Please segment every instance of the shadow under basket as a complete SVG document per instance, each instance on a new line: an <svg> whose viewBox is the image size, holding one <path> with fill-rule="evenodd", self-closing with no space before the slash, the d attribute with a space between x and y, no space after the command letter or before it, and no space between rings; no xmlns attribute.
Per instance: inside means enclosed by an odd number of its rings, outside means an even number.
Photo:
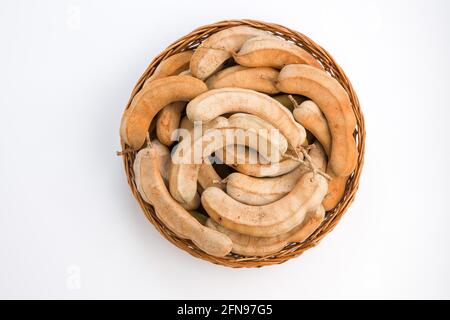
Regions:
<svg viewBox="0 0 450 320"><path fill-rule="evenodd" d="M265 30L294 43L303 48L310 53L323 65L325 70L333 77L339 81L350 97L353 111L356 117L357 125L355 133L355 137L359 154L356 167L347 184L344 197L334 209L326 213L326 218L322 224L308 239L301 243L292 243L277 253L262 257L248 257L232 254L222 257L214 257L198 249L191 241L180 238L166 227L157 217L152 206L144 202L137 189L134 178L133 163L137 152L122 152L127 179L133 194L139 203L146 217L164 237L176 246L193 256L220 265L236 268L246 267L251 268L283 263L290 259L297 257L307 250L317 245L327 234L333 230L353 201L358 187L364 159L365 133L364 119L357 96L344 72L334 60L329 53L303 34L280 25L276 24L253 20L226 20L198 28L175 42L157 56L153 60L140 78L133 90L126 108L130 106L131 101L141 88L146 79L151 76L160 62L174 54L195 48L206 39L213 34L224 29L241 25L246 25ZM122 150L126 148L125 144L121 140Z"/></svg>

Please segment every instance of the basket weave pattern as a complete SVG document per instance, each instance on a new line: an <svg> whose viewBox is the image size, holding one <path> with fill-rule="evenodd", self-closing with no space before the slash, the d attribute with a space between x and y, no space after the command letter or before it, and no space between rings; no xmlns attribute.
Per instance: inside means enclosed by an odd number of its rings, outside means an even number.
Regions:
<svg viewBox="0 0 450 320"><path fill-rule="evenodd" d="M252 20L226 20L198 28L175 42L157 56L152 61L138 81L132 93L126 108L128 108L133 98L141 88L146 79L150 77L159 63L168 57L179 52L196 48L202 42L211 35L226 28L242 25L246 25L272 32L274 34L294 43L303 48L319 60L329 74L338 80L349 95L357 122L357 127L355 133L359 155L355 170L348 182L344 197L335 209L327 212L325 221L307 240L299 244L292 244L277 253L262 257L245 257L233 254L221 258L208 255L196 247L191 241L180 238L167 228L157 217L151 205L144 202L137 189L132 168L136 152L123 152L123 159L127 178L133 194L139 203L146 217L165 238L178 247L195 257L209 261L215 264L236 268L245 267L260 267L270 265L279 264L298 256L307 250L317 245L327 234L333 230L353 201L358 187L364 160L365 136L365 128L363 116L357 96L344 72L334 60L329 53L303 34L280 25ZM122 150L126 149L125 143L121 140Z"/></svg>

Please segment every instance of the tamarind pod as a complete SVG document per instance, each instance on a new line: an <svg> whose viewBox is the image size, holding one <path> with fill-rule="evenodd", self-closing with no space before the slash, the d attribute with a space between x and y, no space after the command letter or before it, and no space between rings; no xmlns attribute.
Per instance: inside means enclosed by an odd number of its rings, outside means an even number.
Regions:
<svg viewBox="0 0 450 320"><path fill-rule="evenodd" d="M254 115L268 122L280 131L292 147L298 148L305 142L306 136L306 130L294 120L291 112L277 101L267 95L252 90L236 88L223 88L221 89L214 89L204 93L189 102L186 109L187 117L192 121L201 121L206 122L223 114L234 112L242 112Z"/></svg>
<svg viewBox="0 0 450 320"><path fill-rule="evenodd" d="M159 140L168 146L170 146L174 142L172 134L179 126L180 122L181 114L185 107L187 103L178 101L179 102L174 102L164 107L158 114L156 124L156 133ZM181 75L191 76L189 69L183 71L178 74ZM190 51L189 59L187 62L187 66L184 67L188 67L189 61L193 51ZM153 80L150 78L149 82ZM181 56L179 60L182 60Z"/></svg>
<svg viewBox="0 0 450 320"><path fill-rule="evenodd" d="M207 78L220 68L223 63L228 59L231 58L231 52L237 52L241 47L245 41L253 37L260 36L272 36L269 32L246 26L237 26L235 27L227 28L212 35L201 44L199 46L195 51L190 61L190 69L192 74L196 77L203 80Z"/></svg>
<svg viewBox="0 0 450 320"><path fill-rule="evenodd" d="M284 66L292 64L307 64L317 68L322 69L321 65L312 55L302 48L283 39L272 37L253 37L244 43L238 53L233 55L234 60L240 65L248 67L272 67L278 69L282 69Z"/></svg>
<svg viewBox="0 0 450 320"><path fill-rule="evenodd" d="M198 172L201 166L200 163L189 162L194 160L194 146L197 141L203 138L203 131L206 132L211 129L216 129L226 127L228 124L228 120L223 117L218 117L202 125L200 135L199 137L194 137L194 124L186 119L184 124L185 128L189 130L190 138L189 140L182 139L180 143L176 145L172 152L172 157L177 157L182 159L186 164L180 163L175 163L172 158L170 162L169 179L169 189L172 196L175 200L181 204L186 204L192 202L197 193ZM178 150L180 150L184 153L181 156Z"/></svg>
<svg viewBox="0 0 450 320"><path fill-rule="evenodd" d="M307 65L297 64L284 67L280 72L277 86L280 91L292 94L301 94L313 100L318 106L327 120L331 135L331 149L328 166L331 171L337 176L349 176L355 168L358 154L355 140L353 135L356 125L356 119L351 107L351 103L348 94L338 81L322 70Z"/></svg>
<svg viewBox="0 0 450 320"><path fill-rule="evenodd" d="M220 71L208 78L206 82L209 89L214 89L230 87L235 87L254 90L260 92L270 94L274 94L279 92L275 85L279 73L276 69L265 67L250 68L239 66L233 66Z"/></svg>
<svg viewBox="0 0 450 320"><path fill-rule="evenodd" d="M166 106L158 113L156 125L156 134L159 140L164 144L169 146L175 142L172 139L172 134L179 126L180 122L181 114L184 109L186 105L186 102L178 101L170 104Z"/></svg>
<svg viewBox="0 0 450 320"><path fill-rule="evenodd" d="M202 250L207 253L214 256L225 256L231 251L232 243L228 236L204 226L200 223L187 211L177 202L172 198L164 183L158 167L158 154L155 148L150 146L138 151L133 167L135 175L135 181L139 191L145 201L146 198L153 206L158 217L164 224L168 228L182 238L189 239Z"/></svg>
<svg viewBox="0 0 450 320"><path fill-rule="evenodd" d="M271 203L280 199L292 190L300 178L312 169L307 164L301 164L292 171L279 177L263 178L257 178L243 174L238 172L230 174L227 178L226 191L229 196L242 203L250 205L265 205ZM326 171L326 156L320 144L314 144L314 148L310 150L309 154L313 163L320 171Z"/></svg>
<svg viewBox="0 0 450 320"><path fill-rule="evenodd" d="M239 71L246 70L249 68L237 65L233 65L231 66L230 66L220 70L213 74L204 81L207 85L209 89L214 89L209 86L220 80L225 79L229 76L234 74Z"/></svg>
<svg viewBox="0 0 450 320"><path fill-rule="evenodd" d="M164 145L157 139L152 139L151 142L158 156L157 162L159 170L165 184L168 185L169 169L171 158L169 149Z"/></svg>
<svg viewBox="0 0 450 320"><path fill-rule="evenodd" d="M257 164L249 163L229 163L223 162L225 163L237 171L243 174L254 177L277 177L288 173L292 171L297 168L301 163L297 161L292 159L283 159L282 161L274 163L255 163ZM219 153L215 155L220 159L221 155Z"/></svg>
<svg viewBox="0 0 450 320"><path fill-rule="evenodd" d="M133 99L129 107L124 114L122 119L120 132L123 140L133 149L139 149L144 143L151 121L160 110L165 106L176 101L188 101L192 99L203 92L207 91L206 85L201 81L195 78L187 76L172 76L151 81L151 84L139 91Z"/></svg>
<svg viewBox="0 0 450 320"><path fill-rule="evenodd" d="M253 130L262 135L261 142L267 144L258 146L258 152L263 155L266 159L270 159L274 162L278 162L288 149L288 144L286 138L279 133L278 129L274 127L268 122L254 115L243 113L235 113L228 118L228 127L244 130ZM265 148L267 150L261 150Z"/></svg>
<svg viewBox="0 0 450 320"><path fill-rule="evenodd" d="M211 164L205 162L201 164L200 169L198 175L198 182L201 189L197 191L200 195L203 189L205 189L210 186L215 186L224 189L225 185L222 181L222 179L217 173ZM214 120L204 125L203 132L214 127L222 127L228 123L226 118L222 117L219 117ZM194 124L185 116L180 123L180 129L184 129L190 131L192 136L194 128ZM170 165L171 160L170 158L168 164Z"/></svg>
<svg viewBox="0 0 450 320"><path fill-rule="evenodd" d="M311 157L313 163L317 168L319 170L323 172L327 171L328 162L326 153L322 145L317 141L316 141L311 145L314 146L310 149L309 154L310 158Z"/></svg>
<svg viewBox="0 0 450 320"><path fill-rule="evenodd" d="M160 62L151 76L145 81L143 86L146 86L154 80L170 76L177 75L186 70L189 69L190 60L193 54L192 50L184 51L173 55Z"/></svg>
<svg viewBox="0 0 450 320"><path fill-rule="evenodd" d="M348 176L346 177L332 177L330 181L329 182L328 193L325 197L322 203L326 211L332 210L336 207L343 197L346 189L346 185L349 178Z"/></svg>
<svg viewBox="0 0 450 320"><path fill-rule="evenodd" d="M158 156L157 161L158 167L161 175L166 186L170 185L169 184L169 173L171 158L170 152L167 146L163 145L158 139L151 140L151 142L154 149ZM192 199L188 202L180 204L187 210L192 210L197 209L200 205L200 196L197 192ZM146 202L150 203L150 200L145 198L145 194L141 193L142 197Z"/></svg>
<svg viewBox="0 0 450 320"><path fill-rule="evenodd" d="M154 149L158 156L157 161L158 168L165 184L167 187L169 184L169 171L171 159L169 149L164 145L157 139L151 140L151 142ZM184 203L181 205L187 210L192 210L197 209L200 205L200 195L196 194L190 202ZM149 199L145 198L145 193L141 192L142 197L146 202L151 203ZM138 191L140 186L138 185Z"/></svg>
<svg viewBox="0 0 450 320"><path fill-rule="evenodd" d="M197 186L198 176L201 164L206 158L217 150L227 146L237 144L250 146L255 149L259 146L259 141L267 137L261 137L258 132L252 131L248 131L243 138L240 132L226 126L212 131L207 131L204 135L193 141L183 140L176 147L175 152L172 152L172 161L169 176L169 185L170 191L174 199L181 203L186 203L192 200L197 190ZM195 159L195 150L201 150L200 159ZM173 161L174 157L177 157L177 162Z"/></svg>
<svg viewBox="0 0 450 320"><path fill-rule="evenodd" d="M312 101L309 100L302 103L293 111L294 118L308 130L312 132L319 142L323 145L327 155L330 155L331 145L331 136L327 121L317 105ZM329 174L331 178L328 185L328 193L323 202L323 205L326 211L332 210L339 202L342 198L344 194L348 176L339 177L330 172Z"/></svg>
<svg viewBox="0 0 450 320"><path fill-rule="evenodd" d="M317 139L323 147L327 155L330 156L331 146L331 135L329 127L327 121L325 117L318 106L313 102L313 101L309 100L302 103L297 107L293 111L294 118L306 129L310 131Z"/></svg>
<svg viewBox="0 0 450 320"><path fill-rule="evenodd" d="M206 220L206 226L216 230L225 234L230 238L233 243L232 252L238 254L246 256L265 256L271 254L277 253L291 243L300 243L306 240L322 223L325 217L325 209L320 205L316 210L311 211L307 213L302 223L286 233L272 237L255 237L239 233L225 228L210 218Z"/></svg>
<svg viewBox="0 0 450 320"><path fill-rule="evenodd" d="M228 119L222 116L220 116L210 121L194 125L194 123L184 116L180 123L180 128L178 129L183 129L188 131L191 137L191 142L195 138L199 138L206 132L211 129L228 128L229 124ZM182 141L181 137L179 137L179 141ZM199 131L193 131L197 129Z"/></svg>
<svg viewBox="0 0 450 320"><path fill-rule="evenodd" d="M286 194L292 190L300 177L310 169L301 164L299 167L287 174L278 177L266 178L257 178L237 172L230 174L227 178L226 191L229 196L242 203L250 205L265 205L276 201L282 198Z"/></svg>
<svg viewBox="0 0 450 320"><path fill-rule="evenodd" d="M201 203L201 198L199 192L196 192L193 198L189 201L180 203L181 206L185 209L189 211L191 210L195 210L199 208Z"/></svg>
<svg viewBox="0 0 450 320"><path fill-rule="evenodd" d="M272 203L261 206L252 206L241 203L233 199L222 190L215 187L208 187L202 194L201 201L204 208L213 220L228 229L244 234L260 237L267 237L276 236L288 232L303 222L306 213L318 207L321 203L328 189L326 179L320 175L311 173L306 174L300 178L293 190L282 198Z"/></svg>
<svg viewBox="0 0 450 320"><path fill-rule="evenodd" d="M219 188L223 190L225 189L225 183L222 182L222 178L218 175L216 171L212 165L205 162L201 164L198 174L198 182L202 188L203 190L209 187L214 186Z"/></svg>
<svg viewBox="0 0 450 320"><path fill-rule="evenodd" d="M249 176L262 178L267 177L277 177L288 173L294 170L300 165L299 161L289 158L283 158L280 162L271 161L263 154L257 153L259 152L252 148L246 148L244 156L238 152L233 152L227 148L216 150L215 156L218 162L226 164L230 167L242 174ZM299 160L303 160L303 155L299 154Z"/></svg>

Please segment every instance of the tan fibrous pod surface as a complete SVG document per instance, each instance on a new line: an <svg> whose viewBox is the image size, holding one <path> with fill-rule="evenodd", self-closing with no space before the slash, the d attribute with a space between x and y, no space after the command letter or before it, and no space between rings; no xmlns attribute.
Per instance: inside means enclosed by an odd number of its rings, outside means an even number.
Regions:
<svg viewBox="0 0 450 320"><path fill-rule="evenodd" d="M156 149L150 145L138 152L133 166L136 182L140 184L138 189L143 199L148 199L148 201L155 209L156 214L166 226L168 228L182 238L190 239L194 243L203 251L214 256L222 256L226 255L231 251L232 243L228 236L204 226L176 201L171 196L165 185L161 175L158 163L159 155Z"/></svg>
<svg viewBox="0 0 450 320"><path fill-rule="evenodd" d="M246 256L264 256L278 252L291 243L300 243L304 241L318 228L325 218L325 211L322 205L316 209L307 213L303 221L299 225L288 232L272 237L256 237L243 234L228 229L217 223L211 219L206 220L205 225L225 234L233 241L232 252L238 254Z"/></svg>
<svg viewBox="0 0 450 320"><path fill-rule="evenodd" d="M188 103L186 110L188 118L192 121L198 121L207 122L223 114L239 112L252 114L268 122L280 131L280 132L287 140L289 144L295 148L299 147L305 142L306 136L306 132L304 128L295 121L291 112L277 101L269 96L252 90L236 88L224 88L210 90L198 96Z"/></svg>
<svg viewBox="0 0 450 320"><path fill-rule="evenodd" d="M235 113L228 118L228 127L243 131L243 134L248 131L253 131L257 133L259 137L262 137L258 146L258 152L263 154L266 159L271 159L275 162L279 162L288 149L288 143L285 137L279 133L279 130L277 129L268 122L254 115L243 113Z"/></svg>
<svg viewBox="0 0 450 320"><path fill-rule="evenodd" d="M236 153L230 153L228 149L226 150L218 150L215 155L220 163L224 163L241 173L248 176L257 177L277 177L288 173L300 166L301 162L290 158L285 158L278 162L271 162L254 150L252 149L246 149L241 156L246 160L244 161L237 161ZM301 155L298 159L302 159Z"/></svg>
<svg viewBox="0 0 450 320"><path fill-rule="evenodd" d="M283 39L272 37L255 37L245 42L238 53L234 55L234 60L240 65L248 67L271 67L281 69L285 66L291 64L308 64L321 69L322 67L312 55L300 47Z"/></svg>
<svg viewBox="0 0 450 320"><path fill-rule="evenodd" d="M262 237L267 237L276 236L288 232L300 224L304 220L306 213L318 207L322 201L327 192L328 186L325 178L320 175L315 175L312 173L308 173L300 178L293 190L279 200L269 204L260 206L247 205L233 199L222 190L214 187L207 188L202 194L201 199L204 208L212 219L228 229L241 233L253 236Z"/></svg>
<svg viewBox="0 0 450 320"><path fill-rule="evenodd" d="M183 73L189 70L189 65L194 51L190 50L175 54L162 61L157 67L151 76L145 81L144 86L146 86L154 80Z"/></svg>
<svg viewBox="0 0 450 320"><path fill-rule="evenodd" d="M180 121L182 113L186 105L186 102L176 101L164 107L159 113L157 117L156 128L156 134L159 140L160 141L167 146L171 145L175 142L173 139L173 134L175 130L179 128Z"/></svg>
<svg viewBox="0 0 450 320"><path fill-rule="evenodd" d="M299 165L295 169L288 173L277 177L267 178L259 178L240 173L233 173L227 177L226 192L234 199L245 204L254 205L265 205L279 200L293 189L300 178L306 173L311 172L311 168L305 163ZM313 148L309 152L310 158L319 170L326 171L327 159L324 151L320 144L315 143Z"/></svg>
<svg viewBox="0 0 450 320"><path fill-rule="evenodd" d="M165 185L168 186L169 170L171 158L169 149L158 140L156 139L151 141L152 148L153 147L155 155L155 161L162 178ZM135 179L138 190L143 198L147 203L151 203L149 199L145 195L145 194L142 190L142 185L140 175L136 175ZM135 161L135 165L138 166L138 161Z"/></svg>
<svg viewBox="0 0 450 320"><path fill-rule="evenodd" d="M181 141L172 151L170 162L169 177L169 187L172 197L181 204L185 206L194 201L198 195L197 188L197 182L199 173L202 163L198 163L194 162L196 144L202 145L203 132L207 132L211 130L222 128L228 126L228 120L223 117L218 117L203 125L197 130L201 130L196 137L195 124L184 118L181 124L181 129L186 130L187 136L180 135ZM203 160L203 155L200 155L201 160ZM205 178L203 174L201 178Z"/></svg>
<svg viewBox="0 0 450 320"><path fill-rule="evenodd" d="M198 173L198 182L199 184L203 189L204 190L209 187L217 187L223 190L225 190L226 186L226 184L223 180L218 174L214 168L212 164L205 162L201 164L200 169Z"/></svg>
<svg viewBox="0 0 450 320"><path fill-rule="evenodd" d="M206 83L209 89L214 89L230 87L234 87L254 90L260 92L268 94L275 94L279 92L275 85L279 73L276 69L268 67L263 67L249 68L241 66L232 66L216 73L207 80Z"/></svg>
<svg viewBox="0 0 450 320"><path fill-rule="evenodd" d="M322 51L311 47L307 43L278 31L271 32L245 25L238 25L201 35L180 48L174 45L155 60L140 80L122 117L120 131L123 150L135 186L133 190L150 221L172 242L195 256L207 256L216 263L230 259L267 261L268 257L281 256L297 247L307 247L321 239L322 231L334 217L336 205L349 203L349 191L358 155L355 138L356 120L348 94L347 83L337 81L335 70L329 67Z"/></svg>
<svg viewBox="0 0 450 320"><path fill-rule="evenodd" d="M260 36L267 37L272 36L269 32L246 26L235 26L215 33L206 40L195 50L190 63L190 72L196 77L203 80L207 78L220 68L225 61L232 57L232 53L237 52L246 41L251 38Z"/></svg>
<svg viewBox="0 0 450 320"><path fill-rule="evenodd" d="M129 107L125 112L122 118L120 131L123 141L133 149L140 149L144 143L149 130L150 124L159 111L167 105L176 101L189 101L207 90L206 85L201 81L193 77L187 76L171 76L152 81L149 85L145 87L135 95Z"/></svg>
<svg viewBox="0 0 450 320"><path fill-rule="evenodd" d="M247 130L233 126L233 121L227 120L228 124L219 126L207 130L205 134L191 141L183 139L183 140L172 153L172 160L169 177L169 185L172 196L181 203L187 203L193 199L197 191L197 184L199 171L203 162L213 153L230 145L239 145L251 147L256 150L263 139L265 141L262 145L269 145L268 150L272 144L276 144L275 154L269 156L274 156L278 162L286 150L279 150L279 142L270 143L270 138L260 134L258 130ZM196 150L201 150L201 154L196 157ZM245 132L244 136L241 132ZM250 125L249 129L253 128Z"/></svg>
<svg viewBox="0 0 450 320"><path fill-rule="evenodd" d="M319 107L312 101L309 100L302 103L296 107L293 111L294 118L303 126L313 134L321 144L325 150L328 156L331 152L331 135L329 127L326 119Z"/></svg>
<svg viewBox="0 0 450 320"><path fill-rule="evenodd" d="M324 115L328 123L332 139L329 163L329 169L337 176L347 176L351 174L355 167L358 155L355 141L353 134L356 128L356 119L351 107L351 103L348 94L338 81L322 70L303 64L297 64L284 67L281 71L278 80L278 86L279 90L287 93L304 95L316 103Z"/></svg>
<svg viewBox="0 0 450 320"><path fill-rule="evenodd" d="M331 150L331 136L327 121L317 105L312 101L305 101L295 108L293 112L295 119L314 134L318 141L320 142L329 157ZM340 176L335 175L330 169L328 172L331 178L329 182L328 193L323 202L324 209L328 211L334 209L343 197L349 176L348 175Z"/></svg>

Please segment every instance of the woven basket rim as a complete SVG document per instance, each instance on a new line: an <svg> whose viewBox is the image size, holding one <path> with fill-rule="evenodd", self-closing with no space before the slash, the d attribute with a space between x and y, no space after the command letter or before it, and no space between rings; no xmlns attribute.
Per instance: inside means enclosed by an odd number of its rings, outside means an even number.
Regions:
<svg viewBox="0 0 450 320"><path fill-rule="evenodd" d="M327 212L325 221L308 239L301 243L290 244L277 253L262 257L245 257L233 254L223 257L215 257L207 254L196 247L191 241L180 238L166 227L155 214L152 206L144 201L138 191L134 179L134 174L132 167L136 152L121 152L123 159L127 179L134 197L135 197L147 218L164 237L176 246L193 256L210 262L219 265L236 268L243 268L260 267L283 263L300 255L307 250L317 245L338 223L354 200L357 191L364 162L365 142L365 125L364 118L357 95L345 73L328 52L309 38L301 33L278 24L248 19L240 20L225 20L199 27L171 44L167 48L154 58L137 82L124 111L129 107L133 98L141 88L146 79L151 76L158 64L168 57L179 52L195 48L210 35L224 29L241 25L246 25L272 32L277 35L300 46L312 54L324 67L329 74L339 81L349 95L356 118L357 124L355 135L359 155L356 167L348 182L344 197L335 209ZM122 150L126 150L125 142L121 139Z"/></svg>

